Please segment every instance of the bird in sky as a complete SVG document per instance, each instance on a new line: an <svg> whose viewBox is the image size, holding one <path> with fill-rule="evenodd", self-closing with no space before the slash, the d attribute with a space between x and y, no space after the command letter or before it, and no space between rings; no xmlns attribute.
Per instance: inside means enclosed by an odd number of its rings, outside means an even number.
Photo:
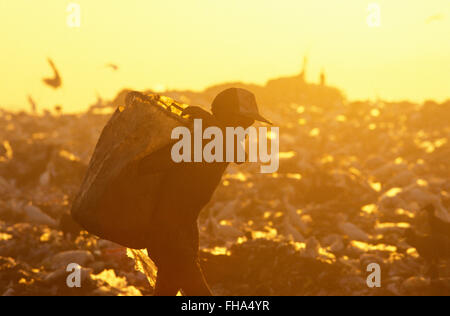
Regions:
<svg viewBox="0 0 450 316"><path fill-rule="evenodd" d="M430 23L439 21L443 19L445 17L441 14L437 14L430 16L426 18L425 22L427 23L425 24L430 24Z"/></svg>
<svg viewBox="0 0 450 316"><path fill-rule="evenodd" d="M49 57L48 60L48 61L54 73L54 77L52 78L44 78L43 81L46 84L51 87L55 89L58 89L62 84L62 80L57 69L53 62Z"/></svg>
<svg viewBox="0 0 450 316"><path fill-rule="evenodd" d="M32 113L36 113L37 109L37 105L35 101L33 99L31 95L28 95L28 101L31 107L31 109Z"/></svg>
<svg viewBox="0 0 450 316"><path fill-rule="evenodd" d="M117 65L113 63L108 63L110 64L106 64L106 67L111 68L113 71L117 71L119 69L118 65Z"/></svg>

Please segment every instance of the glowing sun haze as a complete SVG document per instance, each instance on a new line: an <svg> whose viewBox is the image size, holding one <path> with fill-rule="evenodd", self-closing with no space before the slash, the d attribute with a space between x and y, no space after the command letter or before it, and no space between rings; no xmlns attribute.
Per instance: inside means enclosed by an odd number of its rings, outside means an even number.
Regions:
<svg viewBox="0 0 450 316"><path fill-rule="evenodd" d="M450 96L450 0L348 0L344 1L328 0L132 0L125 1L89 0L60 1L0 0L1 51L0 56L0 106L11 109L28 108L27 95L31 94L40 106L52 107L61 103L66 110L80 110L94 102L96 93L105 98L111 98L122 88L145 89L163 86L172 89L201 89L212 84L233 81L265 83L268 79L297 73L300 69L303 55L309 54L307 80L317 82L321 68L325 69L329 83L343 89L350 99L382 97L388 99L408 99L418 101L429 99L444 100ZM44 85L41 78L53 76L46 57L52 58L59 70L63 81L62 89L55 91ZM66 22L68 14L65 9L71 1L81 6L81 28L69 28ZM378 3L381 9L381 26L373 29L366 24L368 3ZM119 65L118 72L106 67L109 62Z"/></svg>

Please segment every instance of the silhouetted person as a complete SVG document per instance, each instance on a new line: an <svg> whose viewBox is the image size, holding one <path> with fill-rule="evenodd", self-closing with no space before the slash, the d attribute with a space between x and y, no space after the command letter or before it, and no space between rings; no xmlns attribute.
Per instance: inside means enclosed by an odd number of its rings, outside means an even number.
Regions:
<svg viewBox="0 0 450 316"><path fill-rule="evenodd" d="M59 115L63 114L62 113L62 106L60 105L55 105L55 109L54 107L56 113Z"/></svg>
<svg viewBox="0 0 450 316"><path fill-rule="evenodd" d="M303 59L303 63L302 68L300 75L301 79L304 81L305 81L307 66L308 61L308 57L305 55Z"/></svg>
<svg viewBox="0 0 450 316"><path fill-rule="evenodd" d="M212 163L198 162L174 163L171 158L171 146L167 146L143 159L140 163L141 174L164 173L161 193L159 197L159 204L152 220L153 229L147 246L148 254L158 267L155 295L175 295L181 289L185 295L211 295L198 261L199 240L197 224L197 218L201 210L210 200L228 164L224 162L216 162ZM243 89L232 88L224 91L217 96L212 104L212 114L198 107L189 107L183 111L192 118L202 118L204 129L210 126L216 126L224 130L227 126L248 128L257 120L268 122L258 112L255 98L253 94Z"/></svg>
<svg viewBox="0 0 450 316"><path fill-rule="evenodd" d="M54 77L52 78L44 78L43 81L46 84L51 87L55 89L58 89L62 84L62 80L57 69L53 62L49 57L48 60L48 61L54 73Z"/></svg>
<svg viewBox="0 0 450 316"><path fill-rule="evenodd" d="M320 75L320 84L322 87L325 86L326 82L326 79L324 70L322 68Z"/></svg>

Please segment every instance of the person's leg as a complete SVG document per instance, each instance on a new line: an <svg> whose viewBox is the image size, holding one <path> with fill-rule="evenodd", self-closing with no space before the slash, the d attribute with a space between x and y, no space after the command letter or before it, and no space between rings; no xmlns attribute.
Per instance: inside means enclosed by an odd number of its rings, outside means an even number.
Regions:
<svg viewBox="0 0 450 316"><path fill-rule="evenodd" d="M162 254L158 253L158 259L152 258L156 264L158 268L154 295L159 296L175 296L180 288L185 296L211 296L212 294L207 284L198 261L197 255L189 251L185 248L170 249L166 248L162 259Z"/></svg>
<svg viewBox="0 0 450 316"><path fill-rule="evenodd" d="M199 245L197 224L195 219L178 217L176 221L171 221L163 216L168 216L169 211L164 214L158 214L162 218L157 222L162 224L154 230L155 237L149 238L148 254L158 267L157 279L155 289L155 295L176 295L180 287L184 294L190 296L210 296L211 292L206 282L198 262L198 253Z"/></svg>
<svg viewBox="0 0 450 316"><path fill-rule="evenodd" d="M212 292L207 284L200 266L198 262L193 263L188 265L188 274L187 272L180 282L183 294L187 296L212 296Z"/></svg>
<svg viewBox="0 0 450 316"><path fill-rule="evenodd" d="M179 289L178 281L173 273L173 270L164 266L160 266L162 267L158 267L157 278L155 286L154 296L174 296L178 293Z"/></svg>
<svg viewBox="0 0 450 316"><path fill-rule="evenodd" d="M157 296L175 296L181 288L184 295L189 296L211 296L212 294L206 282L200 266L197 261L192 260L192 258L178 258L176 261L164 264L159 263L154 295Z"/></svg>
<svg viewBox="0 0 450 316"><path fill-rule="evenodd" d="M188 271L185 275L181 282L181 287L184 295L189 296L211 296L212 294L210 289L207 283L198 260L199 243L199 239L198 226L196 220L191 226L190 232L189 236L191 241L190 247L191 251L190 256L185 258L187 259L185 265Z"/></svg>

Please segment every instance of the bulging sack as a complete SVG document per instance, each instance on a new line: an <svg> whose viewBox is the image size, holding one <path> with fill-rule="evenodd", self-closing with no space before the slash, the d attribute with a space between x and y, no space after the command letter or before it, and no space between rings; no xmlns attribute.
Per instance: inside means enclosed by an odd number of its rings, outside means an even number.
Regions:
<svg viewBox="0 0 450 316"><path fill-rule="evenodd" d="M73 217L83 228L101 238L110 240L130 248L145 248L151 225L151 219L158 202L158 193L165 173L140 174L138 166L139 161L156 151L172 143L171 134L173 129L179 126L185 126L192 127L190 121L181 117L181 112L188 105L182 105L169 98L155 95L148 96L137 92L130 92L126 99L126 105L117 109L102 131L89 165L88 170L79 192L74 201L71 212Z"/></svg>

